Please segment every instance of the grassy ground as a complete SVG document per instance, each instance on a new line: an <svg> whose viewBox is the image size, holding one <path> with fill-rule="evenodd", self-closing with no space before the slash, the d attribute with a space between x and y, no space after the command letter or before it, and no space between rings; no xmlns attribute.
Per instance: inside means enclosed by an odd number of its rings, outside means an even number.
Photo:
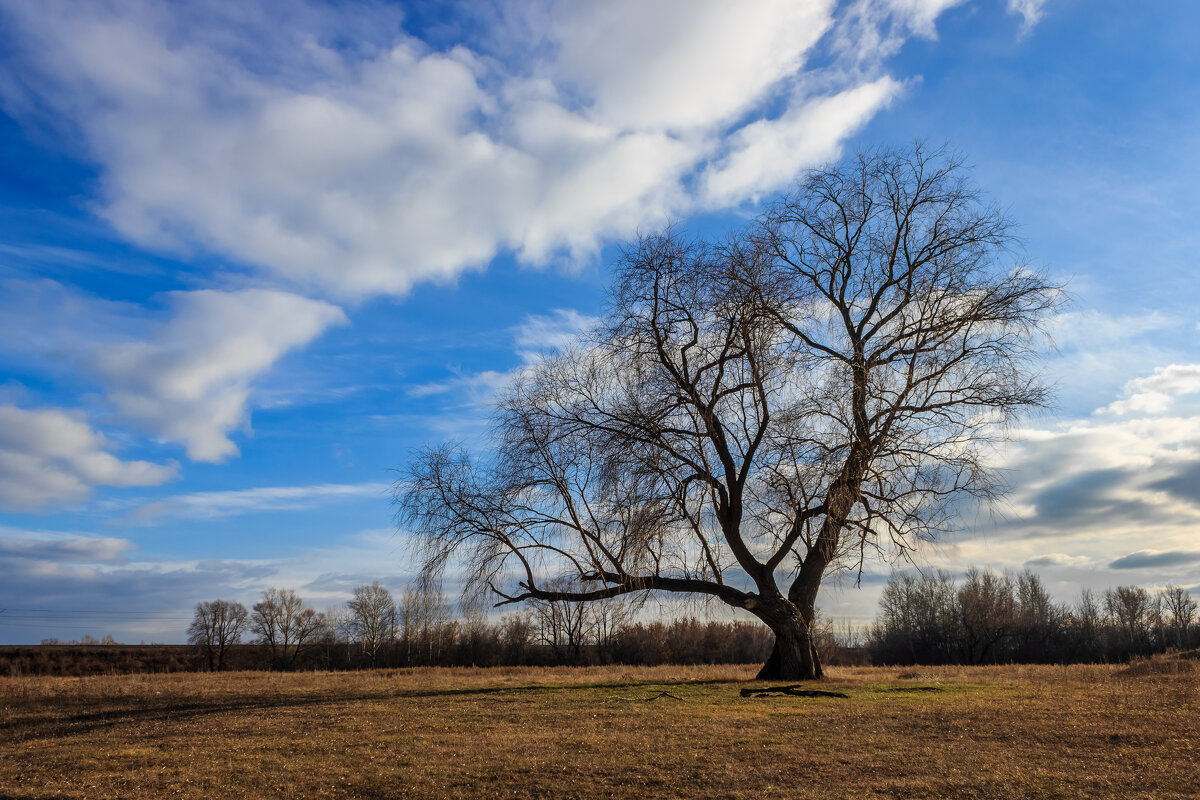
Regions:
<svg viewBox="0 0 1200 800"><path fill-rule="evenodd" d="M1151 662L1137 667L835 668L830 679L813 688L844 692L849 698L741 697L753 667L703 667L453 670L433 669L343 673L116 676L81 678L0 678L0 798L340 798L344 797L665 798L1174 798L1200 795L1200 674L1194 662Z"/></svg>

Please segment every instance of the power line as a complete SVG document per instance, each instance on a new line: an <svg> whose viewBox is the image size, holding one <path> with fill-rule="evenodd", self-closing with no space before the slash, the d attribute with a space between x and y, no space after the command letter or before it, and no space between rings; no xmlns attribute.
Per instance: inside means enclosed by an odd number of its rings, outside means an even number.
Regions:
<svg viewBox="0 0 1200 800"><path fill-rule="evenodd" d="M121 618L159 618L192 619L191 615L185 616L174 610L170 611L158 612L145 610L113 610L91 609L40 609L6 608L0 610L0 614L25 618L67 617L76 618L98 617Z"/></svg>
<svg viewBox="0 0 1200 800"><path fill-rule="evenodd" d="M37 623L1 622L0 627L11 628L36 629L45 631L72 630L95 631L100 629L109 628L120 629L122 626L83 625L73 625L56 623L52 625L48 625L41 623ZM140 630L135 626L123 626L132 630Z"/></svg>

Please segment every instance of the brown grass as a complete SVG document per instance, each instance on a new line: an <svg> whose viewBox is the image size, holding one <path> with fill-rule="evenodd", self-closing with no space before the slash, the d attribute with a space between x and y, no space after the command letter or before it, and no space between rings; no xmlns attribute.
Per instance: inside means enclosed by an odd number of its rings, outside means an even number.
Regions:
<svg viewBox="0 0 1200 800"><path fill-rule="evenodd" d="M393 670L359 673L147 675L76 678L0 678L0 798L394 798L398 797L599 798L1195 798L1200 788L1200 670L1190 668L1078 666L908 669L842 668L817 688L847 693L850 698L740 697L753 667L694 667L452 670Z"/></svg>

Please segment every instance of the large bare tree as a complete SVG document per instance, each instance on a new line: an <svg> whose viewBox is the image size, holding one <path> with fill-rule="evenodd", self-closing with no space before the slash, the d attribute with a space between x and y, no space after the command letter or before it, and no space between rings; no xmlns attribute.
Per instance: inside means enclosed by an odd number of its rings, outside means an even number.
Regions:
<svg viewBox="0 0 1200 800"><path fill-rule="evenodd" d="M870 551L904 549L953 525L955 503L964 496L989 499L996 491L987 451L1021 412L1044 404L1048 394L1032 367L1039 349L1040 323L1057 302L1059 287L1015 260L1006 216L982 200L957 156L918 147L904 151L873 151L809 175L746 229L717 244L685 240L672 231L640 238L618 260L606 321L577 346L547 357L523 374L497 405L494 448L481 459L448 445L423 452L398 490L402 521L418 534L429 574L455 559L468 568L468 590L492 592L500 604L534 600L576 602L644 592L699 594L748 610L775 631L776 646L759 677L805 679L822 675L813 642L816 596L830 570L855 568Z"/></svg>

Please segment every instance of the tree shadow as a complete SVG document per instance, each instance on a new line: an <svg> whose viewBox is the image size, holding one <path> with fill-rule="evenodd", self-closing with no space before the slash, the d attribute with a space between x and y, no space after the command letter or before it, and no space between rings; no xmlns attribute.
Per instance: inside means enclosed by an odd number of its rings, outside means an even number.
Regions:
<svg viewBox="0 0 1200 800"><path fill-rule="evenodd" d="M711 679L668 681L658 680L562 684L533 684L514 686L456 687L367 691L328 692L271 697L254 696L189 700L185 702L161 701L147 705L145 698L125 698L126 707L53 715L54 707L43 705L36 714L18 715L0 723L0 739L14 742L32 739L61 739L88 734L98 730L153 721L181 721L221 714L313 707L360 701L367 702L408 699L422 699L501 695L526 695L581 692L609 689L719 685L745 682L737 679Z"/></svg>

